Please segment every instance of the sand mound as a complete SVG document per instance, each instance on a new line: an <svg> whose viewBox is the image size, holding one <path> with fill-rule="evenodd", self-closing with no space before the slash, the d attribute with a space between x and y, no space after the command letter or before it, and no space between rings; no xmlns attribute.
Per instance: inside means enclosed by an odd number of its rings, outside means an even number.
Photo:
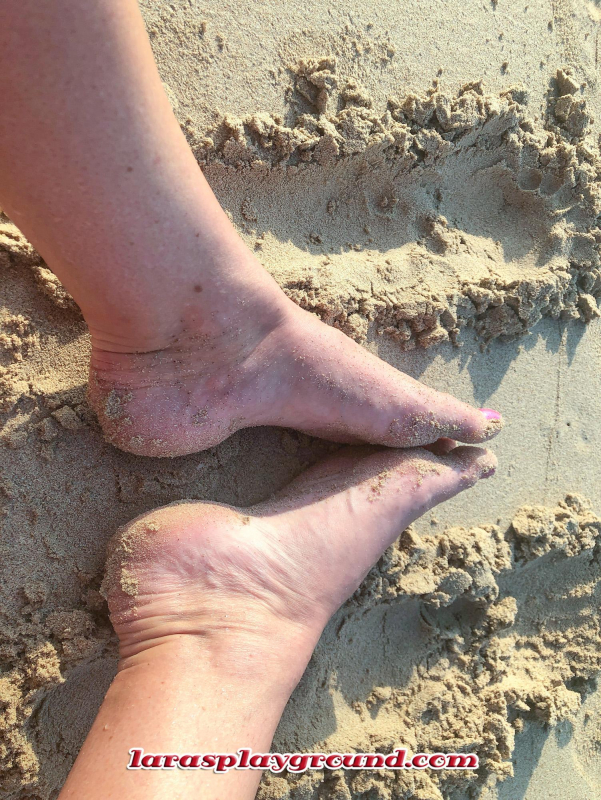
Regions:
<svg viewBox="0 0 601 800"><path fill-rule="evenodd" d="M264 263L296 302L363 342L369 329L392 335L407 349L456 339L460 327L472 325L484 340L526 332L543 317L590 320L598 315L596 298L601 295L598 215L601 209L597 145L587 138L591 121L581 87L565 72L559 71L548 96L548 112L542 120L529 117L526 91L516 88L494 97L486 94L481 83L466 84L455 97L433 89L425 96L390 97L386 109L375 109L368 93L357 84L337 77L335 58L297 64L289 93L301 112L289 124L264 112L238 119L229 116L206 138L183 126L210 182Z"/></svg>
<svg viewBox="0 0 601 800"><path fill-rule="evenodd" d="M516 87L495 96L487 95L481 82L466 84L455 97L433 89L426 96L389 97L386 109L376 110L367 92L359 84L338 77L334 57L299 62L294 68L288 99L300 110L288 126L282 117L259 113L240 119L227 116L208 135L199 136L191 124L182 123L190 143L212 186L249 243L292 299L362 343L370 330L394 337L405 350L453 341L463 326L472 326L485 342L497 337L527 333L542 317L589 322L600 315L596 300L601 296L600 245L601 181L598 144L589 136L591 119L582 87L565 71L559 69L548 94L547 112L542 119L529 117L527 91ZM59 306L72 307L74 302L15 227L7 223L0 227L0 251L6 261L29 264L41 289Z"/></svg>

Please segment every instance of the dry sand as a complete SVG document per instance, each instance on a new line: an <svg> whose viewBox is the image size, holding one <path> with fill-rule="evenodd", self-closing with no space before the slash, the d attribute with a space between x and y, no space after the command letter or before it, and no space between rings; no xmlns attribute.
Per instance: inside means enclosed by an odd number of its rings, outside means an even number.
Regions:
<svg viewBox="0 0 601 800"><path fill-rule="evenodd" d="M356 0L329 3L144 1L143 8L162 76L177 116L212 185L245 239L291 297L401 369L462 399L502 410L509 424L494 445L501 464L497 476L432 513L402 535L328 627L276 733L278 750L373 750L402 744L421 750L475 750L483 763L477 775L322 774L264 778L259 797L277 799L537 800L544 797L592 800L601 794L601 696L594 683L601 666L600 598L601 474L601 347L599 343L599 123L598 73L599 3L576 0L381 3L371 12ZM88 338L78 310L40 258L6 219L0 222L0 441L0 524L3 579L0 594L0 797L45 799L55 796L86 734L115 668L115 642L99 591L107 541L118 525L157 505L188 497L246 505L264 499L329 448L294 432L266 429L240 432L209 452L172 460L136 458L106 445L85 399Z"/></svg>

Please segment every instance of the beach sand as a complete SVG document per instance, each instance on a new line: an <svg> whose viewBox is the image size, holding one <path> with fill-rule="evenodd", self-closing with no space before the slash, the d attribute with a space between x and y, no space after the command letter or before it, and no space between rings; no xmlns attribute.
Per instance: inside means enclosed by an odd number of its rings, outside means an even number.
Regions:
<svg viewBox="0 0 601 800"><path fill-rule="evenodd" d="M598 44L601 4L582 0L385 1L370 11L360 2L213 2L145 0L143 10L165 87L179 121L207 177L244 239L291 297L399 369L466 401L501 410L508 424L492 445L500 461L496 477L432 511L400 537L328 626L282 720L273 745L280 751L412 750L477 752L481 765L477 774L364 772L264 777L259 793L261 800L391 800L397 798L423 800L592 800L601 794L601 694L595 687L601 659L598 610L601 593L601 350L597 300L601 291ZM210 451L174 459L137 458L108 446L86 401L88 337L78 308L9 220L0 217L0 564L0 798L55 798L115 672L116 643L99 590L108 540L118 526L154 506L192 497L245 506L262 500L332 448L293 431L266 428L242 431Z"/></svg>

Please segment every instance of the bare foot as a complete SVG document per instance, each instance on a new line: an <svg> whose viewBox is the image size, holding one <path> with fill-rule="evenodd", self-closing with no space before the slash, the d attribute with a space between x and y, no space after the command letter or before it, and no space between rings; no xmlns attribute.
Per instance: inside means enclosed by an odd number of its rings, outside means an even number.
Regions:
<svg viewBox="0 0 601 800"><path fill-rule="evenodd" d="M237 267L244 280L190 283L187 302L177 310L157 308L157 332L120 341L117 346L91 329L93 345L89 395L108 440L120 448L140 455L177 456L213 447L240 428L264 425L289 427L334 441L349 443L365 442L396 447L424 446L446 436L468 443L481 443L499 432L503 422L496 412L484 413L448 395L432 390L383 362L337 330L330 327L289 300L249 252L236 248Z"/></svg>
<svg viewBox="0 0 601 800"><path fill-rule="evenodd" d="M174 503L141 516L120 530L111 542L104 588L121 646L122 668L138 663L148 649L189 635L202 644L202 653L228 672L249 674L271 667L288 671L291 690L300 677L327 620L354 591L381 554L409 524L427 510L494 473L497 460L489 450L462 446L441 457L425 450L381 450L374 448L349 448L306 471L273 499L248 509L201 502Z"/></svg>

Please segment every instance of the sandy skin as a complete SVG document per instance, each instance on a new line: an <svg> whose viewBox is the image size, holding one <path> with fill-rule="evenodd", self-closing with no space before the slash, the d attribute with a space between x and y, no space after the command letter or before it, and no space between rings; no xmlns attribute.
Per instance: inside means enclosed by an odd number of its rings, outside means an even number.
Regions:
<svg viewBox="0 0 601 800"><path fill-rule="evenodd" d="M276 288L262 298L263 312L233 328L239 332L234 338L228 330L213 336L185 331L174 344L148 354L117 354L93 350L89 395L108 439L122 449L141 455L174 456L197 451L216 445L240 428L264 425L288 427L334 441L349 443L366 442L395 447L424 446L445 437L476 444L492 437L503 427L500 415L487 409L482 412L446 394L430 389L373 356L343 334L298 308ZM256 322L270 317L275 318L273 329ZM200 311L196 330L204 328Z"/></svg>
<svg viewBox="0 0 601 800"><path fill-rule="evenodd" d="M260 773L235 771L219 776L212 774L125 772L130 747L143 747L146 752L235 752L240 746L267 751L282 710L306 666L320 634L331 615L359 585L374 562L408 524L429 509L494 473L496 460L487 449L458 446L442 457L426 450L379 450L375 448L348 448L308 470L271 500L245 510L203 502L176 503L141 516L118 532L111 544L104 588L120 643L121 666L61 795L61 800L80 796L84 785L87 798L141 798L196 797L213 800L227 796L248 800L255 795Z"/></svg>

